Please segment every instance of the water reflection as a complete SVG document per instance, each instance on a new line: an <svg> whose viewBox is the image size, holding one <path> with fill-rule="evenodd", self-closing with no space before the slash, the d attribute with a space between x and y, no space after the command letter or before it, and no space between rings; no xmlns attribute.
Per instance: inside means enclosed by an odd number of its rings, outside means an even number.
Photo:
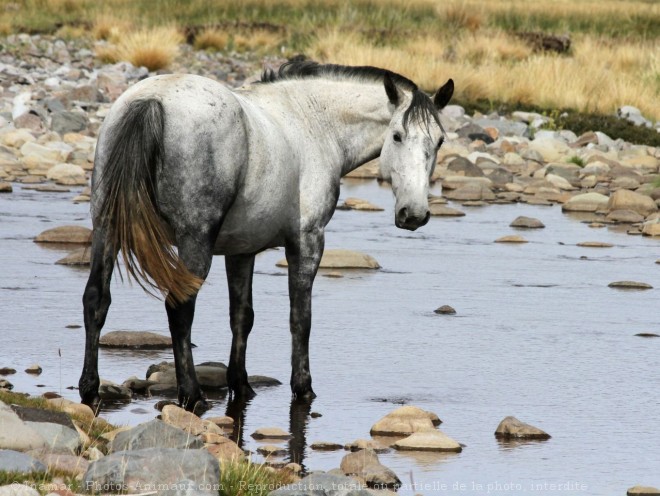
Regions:
<svg viewBox="0 0 660 496"><path fill-rule="evenodd" d="M291 399L289 414L290 420L290 433L292 437L289 442L289 461L300 464L304 473L306 469L304 462L307 439L306 441L307 428L310 416L313 400L297 399Z"/></svg>

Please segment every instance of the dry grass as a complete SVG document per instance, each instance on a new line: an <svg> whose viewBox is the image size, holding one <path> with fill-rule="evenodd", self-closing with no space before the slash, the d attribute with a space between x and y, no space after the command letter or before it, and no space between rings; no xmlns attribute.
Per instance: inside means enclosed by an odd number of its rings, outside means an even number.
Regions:
<svg viewBox="0 0 660 496"><path fill-rule="evenodd" d="M79 27L75 26L65 25L60 28L55 32L55 36L63 40L73 40L83 38L87 36L89 32L83 27Z"/></svg>
<svg viewBox="0 0 660 496"><path fill-rule="evenodd" d="M323 60L347 64L384 66L407 75L427 90L433 90L449 77L455 79L458 99L469 101L483 99L516 103L533 104L547 108L573 108L578 110L611 114L620 106L626 104L637 106L649 117L660 118L660 55L654 42L629 42L622 44L587 36L575 39L572 57L534 52L515 38L501 33L466 34L454 40L426 37L414 38L401 47L377 47L369 45L354 35L333 31L320 34L310 49L312 55Z"/></svg>
<svg viewBox="0 0 660 496"><path fill-rule="evenodd" d="M133 27L129 20L109 14L105 13L97 16L93 24L92 31L92 37L97 40L111 41L117 43L124 34L130 32Z"/></svg>
<svg viewBox="0 0 660 496"><path fill-rule="evenodd" d="M240 32L234 35L232 42L233 49L240 52L249 51L254 51L262 53L267 52L274 52L280 48L282 41L281 36L277 33L261 29L256 29L249 32Z"/></svg>
<svg viewBox="0 0 660 496"><path fill-rule="evenodd" d="M121 61L127 61L138 67L143 66L152 71L164 68L170 65L179 53L179 45L183 42L183 38L177 29L170 27L159 27L139 30L121 37L116 43L97 47L96 54L98 58L105 62L110 63Z"/></svg>
<svg viewBox="0 0 660 496"><path fill-rule="evenodd" d="M228 33L215 28L211 28L203 31L196 36L194 44L195 48L199 50L203 50L220 51L225 49L230 41L230 37Z"/></svg>

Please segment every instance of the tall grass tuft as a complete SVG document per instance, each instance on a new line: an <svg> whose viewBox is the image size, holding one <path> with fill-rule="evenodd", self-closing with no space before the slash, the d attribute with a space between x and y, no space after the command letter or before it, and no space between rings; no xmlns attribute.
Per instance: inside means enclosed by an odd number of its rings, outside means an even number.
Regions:
<svg viewBox="0 0 660 496"><path fill-rule="evenodd" d="M110 63L122 61L127 61L138 67L144 66L152 72L169 66L179 53L179 45L183 42L183 38L179 31L171 27L158 27L149 29L143 29L126 35L113 44L97 47L96 56L104 62Z"/></svg>
<svg viewBox="0 0 660 496"><path fill-rule="evenodd" d="M229 34L225 31L213 28L209 28L204 30L195 37L194 45L197 50L221 51L226 49L230 40Z"/></svg>
<svg viewBox="0 0 660 496"><path fill-rule="evenodd" d="M230 461L221 461L220 496L265 496L271 492L294 481L292 472L282 471L276 471L269 467L249 461L239 460L234 459Z"/></svg>

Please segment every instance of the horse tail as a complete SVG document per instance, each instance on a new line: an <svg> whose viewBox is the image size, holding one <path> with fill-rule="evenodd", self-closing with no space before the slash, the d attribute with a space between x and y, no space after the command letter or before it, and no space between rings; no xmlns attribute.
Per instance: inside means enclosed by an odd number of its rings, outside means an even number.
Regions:
<svg viewBox="0 0 660 496"><path fill-rule="evenodd" d="M113 126L113 134L99 182L103 195L96 216L100 221L110 242L123 256L128 280L134 279L148 293L154 295L154 290L161 293L171 305L184 302L198 291L203 281L188 270L174 249L172 236L159 212L156 196L156 176L163 162L165 113L162 102L156 99L139 99L129 103L123 115Z"/></svg>

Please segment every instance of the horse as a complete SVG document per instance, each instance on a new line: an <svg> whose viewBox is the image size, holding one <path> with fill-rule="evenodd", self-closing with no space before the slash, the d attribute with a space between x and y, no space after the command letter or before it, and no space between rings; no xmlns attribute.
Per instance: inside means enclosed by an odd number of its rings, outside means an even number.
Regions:
<svg viewBox="0 0 660 496"><path fill-rule="evenodd" d="M247 340L253 325L252 284L255 255L268 248L284 246L287 261L292 345L290 386L295 399L314 399L309 360L312 288L324 248L324 230L336 209L342 175L379 156L381 175L390 181L395 198L395 226L412 231L429 222L428 189L438 150L446 136L438 113L450 100L455 86L451 78L430 98L414 82L392 71L368 66L357 67L301 61L283 64L277 71L265 71L257 83L235 90L209 78L193 75L159 75L142 80L123 93L111 108L99 132L92 181L91 213L93 225L90 274L83 295L86 347L79 391L82 402L96 408L99 404L98 344L111 301L110 280L120 251L127 276L152 295L164 297L173 346L179 403L188 410L204 409L207 405L196 376L191 348L191 333L196 297L209 272L213 255L224 255L229 293L232 340L227 379L230 395L247 399L255 394L248 381L245 361Z"/></svg>

